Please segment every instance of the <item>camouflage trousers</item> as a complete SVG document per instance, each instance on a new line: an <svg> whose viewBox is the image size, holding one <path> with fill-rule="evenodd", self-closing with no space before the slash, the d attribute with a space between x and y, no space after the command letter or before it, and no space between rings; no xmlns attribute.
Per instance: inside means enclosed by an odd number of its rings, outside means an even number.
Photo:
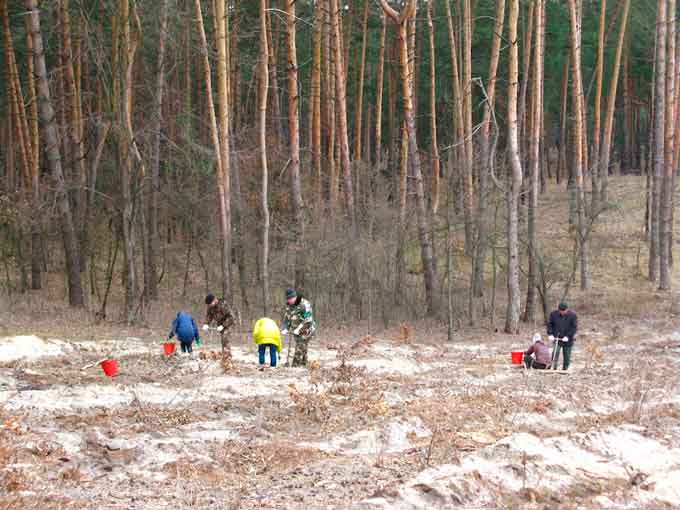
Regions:
<svg viewBox="0 0 680 510"><path fill-rule="evenodd" d="M310 336L305 337L299 336L295 336L295 349L294 358L292 364L293 367L306 366L308 362L308 344L311 338Z"/></svg>
<svg viewBox="0 0 680 510"><path fill-rule="evenodd" d="M227 330L221 331L221 339L222 357L225 358L231 359L230 336Z"/></svg>

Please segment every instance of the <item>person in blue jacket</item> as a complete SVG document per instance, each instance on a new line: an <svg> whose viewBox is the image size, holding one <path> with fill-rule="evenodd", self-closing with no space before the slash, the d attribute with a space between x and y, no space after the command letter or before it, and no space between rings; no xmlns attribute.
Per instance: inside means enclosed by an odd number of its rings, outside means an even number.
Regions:
<svg viewBox="0 0 680 510"><path fill-rule="evenodd" d="M193 317L188 313L184 311L179 311L172 324L172 328L168 336L168 339L172 339L176 334L181 344L181 349L183 353L193 353L192 345L195 339L200 345L200 337L199 330Z"/></svg>

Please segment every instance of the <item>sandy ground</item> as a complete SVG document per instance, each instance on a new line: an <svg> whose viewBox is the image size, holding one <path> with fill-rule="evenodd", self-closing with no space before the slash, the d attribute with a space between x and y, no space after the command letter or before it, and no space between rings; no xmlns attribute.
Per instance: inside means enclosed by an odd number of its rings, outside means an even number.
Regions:
<svg viewBox="0 0 680 510"><path fill-rule="evenodd" d="M568 372L531 372L511 366L509 352L524 342L487 334L482 345L470 336L441 348L436 338L418 338L417 327L408 343L388 334L356 340L320 337L311 347L311 370L283 367L258 371L255 347L243 341L234 346L234 362L228 366L216 359L217 340L198 348L194 356L164 356L159 341L133 336L100 341L29 336L0 338L0 508L160 509L165 508L271 509L591 508L644 509L680 507L680 400L674 388L680 363L680 333L643 323L628 326L624 337L610 338L589 326L575 347L573 368ZM113 353L120 363L120 375L107 378L98 365L82 368Z"/></svg>

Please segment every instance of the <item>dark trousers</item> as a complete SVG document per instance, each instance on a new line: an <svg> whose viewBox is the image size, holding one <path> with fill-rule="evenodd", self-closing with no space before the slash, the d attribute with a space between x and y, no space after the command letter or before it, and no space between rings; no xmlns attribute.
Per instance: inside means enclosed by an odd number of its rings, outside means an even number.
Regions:
<svg viewBox="0 0 680 510"><path fill-rule="evenodd" d="M193 351L192 345L193 341L186 342L182 341L180 343L181 347L181 351L184 353L192 353Z"/></svg>
<svg viewBox="0 0 680 510"><path fill-rule="evenodd" d="M542 363L538 363L532 356L524 354L524 363L526 367L527 368L540 369L540 370L548 368L546 367L548 366Z"/></svg>
<svg viewBox="0 0 680 510"><path fill-rule="evenodd" d="M262 344L258 346L259 356L259 361L260 365L265 365L265 356L267 347L269 347L270 353L270 359L272 367L276 367L277 363L277 347L272 344Z"/></svg>
<svg viewBox="0 0 680 510"><path fill-rule="evenodd" d="M571 354L573 343L571 342L566 343L557 341L556 340L554 348L552 364L552 368L555 370L557 369L560 353L561 350L563 353L563 362L562 369L565 370L569 369L571 358Z"/></svg>

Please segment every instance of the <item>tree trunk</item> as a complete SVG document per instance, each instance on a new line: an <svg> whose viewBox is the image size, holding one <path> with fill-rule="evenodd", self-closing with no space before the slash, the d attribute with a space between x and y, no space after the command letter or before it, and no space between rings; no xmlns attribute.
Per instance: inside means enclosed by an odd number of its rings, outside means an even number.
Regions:
<svg viewBox="0 0 680 510"><path fill-rule="evenodd" d="M580 46L581 34L581 26L577 12L576 0L569 0L570 21L571 31L570 35L572 75L572 98L574 121L574 151L573 166L575 185L577 197L578 227L578 238L580 249L580 282L582 291L590 287L589 278L588 232L587 219L585 213L585 196L583 178L583 165L585 158L584 153L585 149L584 144L585 135L584 116L583 108L584 104L581 68L581 50Z"/></svg>
<svg viewBox="0 0 680 510"><path fill-rule="evenodd" d="M168 10L168 0L161 0L160 10L160 32L158 48L156 84L156 91L154 99L154 110L153 121L151 130L153 135L151 161L151 178L147 183L148 197L147 201L148 207L148 231L150 239L147 260L149 278L145 283L147 295L150 299L158 299L157 272L157 256L160 251L160 244L158 230L158 216L160 185L160 154L163 120L163 98L165 83L165 43L168 36L167 30Z"/></svg>
<svg viewBox="0 0 680 510"><path fill-rule="evenodd" d="M262 170L261 200L262 228L261 277L263 310L264 316L268 316L270 309L269 286L269 241L270 219L268 204L268 181L267 146L266 125L269 78L268 69L269 53L267 37L267 0L260 0L260 40L261 48L259 80L260 84L259 99L259 132L260 158ZM289 24L291 17L295 14L290 12L291 0L286 0L287 17ZM293 42L289 42L289 61L290 59L290 52L295 50L294 37ZM295 87L292 102L297 103L297 91ZM289 62L289 67L296 64L294 60ZM297 116L297 109L292 115ZM295 82L294 87L298 86Z"/></svg>
<svg viewBox="0 0 680 510"><path fill-rule="evenodd" d="M494 31L489 68L489 81L487 85L486 98L484 105L484 114L481 129L481 136L480 151L481 163L479 167L479 190L477 219L478 227L475 260L472 281L472 299L483 297L485 265L488 248L488 225L487 212L489 196L489 177L495 155L491 153L491 134L492 120L495 126L496 119L495 108L496 85L505 14L505 0L496 0L496 6Z"/></svg>
<svg viewBox="0 0 680 510"><path fill-rule="evenodd" d="M453 123L456 135L453 142L456 147L454 150L456 161L461 166L463 186L463 205L464 215L466 248L472 246L472 201L473 186L472 177L472 169L467 167L467 160L465 140L465 128L463 94L458 67L458 52L453 25L453 18L451 14L451 9L448 1L445 2L452 64L453 98L454 105L453 110Z"/></svg>
<svg viewBox="0 0 680 510"><path fill-rule="evenodd" d="M288 59L287 65L288 85L288 122L290 146L290 162L291 190L295 230L293 234L296 247L295 287L300 288L304 287L304 273L305 263L304 259L305 247L303 204L300 177L300 147L298 93L298 71L296 41L296 25L295 0L286 0L286 16Z"/></svg>
<svg viewBox="0 0 680 510"><path fill-rule="evenodd" d="M312 134L312 144L311 144L313 164L313 171L315 190L315 202L317 214L321 213L323 201L322 186L322 144L321 79L322 43L322 33L324 18L321 2L316 2L314 9L315 16L314 21L313 44L311 90L312 110L312 120L311 124ZM328 56L326 53L326 60Z"/></svg>
<svg viewBox="0 0 680 510"><path fill-rule="evenodd" d="M544 7L543 0L535 0L535 40L532 102L529 162L531 168L528 216L528 266L527 295L525 306L524 321L529 322L534 322L536 318L535 309L537 298L536 292L537 288L537 269L539 254L536 226L536 220L538 213L538 203L540 172L541 163L540 158L540 150L543 104L543 11Z"/></svg>
<svg viewBox="0 0 680 510"><path fill-rule="evenodd" d="M74 223L71 207L68 199L62 167L54 110L50 98L50 92L45 61L39 14L35 0L25 0L24 4L28 12L29 29L33 42L34 58L36 81L40 103L40 115L43 123L48 164L54 183L56 201L60 216L61 227L64 245L69 295L69 302L71 306L80 306L84 305L80 266L80 249Z"/></svg>
<svg viewBox="0 0 680 510"><path fill-rule="evenodd" d="M384 13L381 17L381 31L380 36L377 74L376 85L376 94L375 133L375 163L380 169L383 158L382 151L382 121L383 111L382 107L383 99L384 79L386 30L387 27L386 16Z"/></svg>
<svg viewBox="0 0 680 510"><path fill-rule="evenodd" d="M409 74L407 32L408 20L416 14L416 0L408 0L401 15L389 6L386 0L380 0L385 12L396 22L399 32L400 52L404 111L404 116L408 130L409 158L412 162L413 176L415 183L418 232L421 249L421 256L428 312L433 315L438 312L438 300L439 294L436 288L437 284L434 261L427 222L428 215L425 201L420 159L417 144L415 118L413 109L412 78Z"/></svg>
<svg viewBox="0 0 680 510"><path fill-rule="evenodd" d="M362 131L363 109L364 87L366 61L367 41L367 36L368 32L367 27L369 8L369 0L364 0L364 8L362 28L362 45L357 90L357 95L355 115L355 134L354 159L359 161L362 157Z"/></svg>
<svg viewBox="0 0 680 510"><path fill-rule="evenodd" d="M519 247L518 224L519 193L521 188L523 175L519 151L517 106L518 102L518 41L517 28L519 12L519 0L510 0L508 26L509 53L508 88L508 148L510 161L511 177L509 184L507 221L508 249L507 273L508 283L508 301L505 328L505 333L514 334L519 333L520 303L521 297L519 283Z"/></svg>
<svg viewBox="0 0 680 510"><path fill-rule="evenodd" d="M594 219L599 211L601 198L601 193L600 184L604 178L604 174L608 172L608 167L603 167L600 155L601 113L601 103L604 72L604 55L607 0L601 0L598 39L596 70L595 74L596 78L595 100L593 116L593 152L595 159L591 172L592 191L591 198L591 214Z"/></svg>
<svg viewBox="0 0 680 510"><path fill-rule="evenodd" d="M560 185L562 176L568 176L567 165L567 147L566 149L568 124L567 125L568 107L568 94L570 57L566 56L565 63L562 74L560 109L560 123L559 146L559 154L558 165L556 173L556 183ZM570 218L572 218L571 210L570 212Z"/></svg>
<svg viewBox="0 0 680 510"><path fill-rule="evenodd" d="M664 167L661 187L662 193L659 205L659 262L660 266L659 277L659 290L671 290L670 256L672 248L671 237L673 227L672 202L672 197L674 181L674 173L675 97L675 81L676 77L675 62L676 27L675 23L676 7L676 0L668 0L667 13L667 48L665 86L665 130L664 153Z"/></svg>
<svg viewBox="0 0 680 510"><path fill-rule="evenodd" d="M432 189L431 208L433 216L436 216L439 206L440 168L440 159L437 138L437 121L436 110L437 106L436 99L436 70L434 26L432 19L432 2L428 2L426 10L427 14L428 32L430 59L430 123L431 153L431 159L432 169L431 173L432 183Z"/></svg>
<svg viewBox="0 0 680 510"><path fill-rule="evenodd" d="M596 166L600 171L600 179L601 183L600 194L601 203L605 205L608 200L608 177L611 152L611 148L617 92L624 43L626 36L626 30L631 0L624 0L624 5L621 19L621 23L614 62L613 72L610 81L610 85L607 102L607 107L604 124L604 129L602 141L601 152L599 153L594 149L595 156L599 155L599 160ZM592 213L594 219L596 212L594 209Z"/></svg>
<svg viewBox="0 0 680 510"><path fill-rule="evenodd" d="M214 3L215 10L214 15L217 28L216 38L217 54L218 106L218 122L220 137L221 164L218 168L218 188L221 232L222 256L222 290L224 298L231 304L233 297L231 283L231 276L232 272L231 261L232 257L231 212L230 151L230 145L229 141L230 133L228 84L228 70L227 37L225 2L218 1Z"/></svg>
<svg viewBox="0 0 680 510"><path fill-rule="evenodd" d="M660 213L661 207L660 202L662 187L663 172L665 160L665 120L666 106L665 102L666 72L666 41L667 21L666 16L667 0L658 0L657 5L656 37L655 74L655 98L654 131L652 198L650 213L650 234L649 239L650 243L649 258L649 281L656 281L659 264L660 236Z"/></svg>

